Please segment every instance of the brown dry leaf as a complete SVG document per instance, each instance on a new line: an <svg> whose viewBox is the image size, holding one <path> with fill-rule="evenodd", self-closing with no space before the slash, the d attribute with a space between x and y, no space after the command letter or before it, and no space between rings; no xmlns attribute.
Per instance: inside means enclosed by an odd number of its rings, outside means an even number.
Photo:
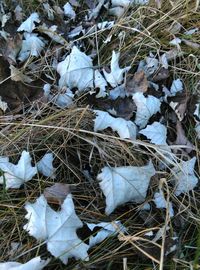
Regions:
<svg viewBox="0 0 200 270"><path fill-rule="evenodd" d="M26 83L31 83L33 80L28 76L24 74L23 75L23 70L20 70L15 67L12 65L10 65L11 76L11 80L16 81L20 81Z"/></svg>
<svg viewBox="0 0 200 270"><path fill-rule="evenodd" d="M15 38L8 38L6 44L2 47L1 48L2 53L4 58L5 59L11 64L15 64L16 62L16 57L19 52L21 48L22 42L22 36L23 35L17 34L13 37Z"/></svg>
<svg viewBox="0 0 200 270"><path fill-rule="evenodd" d="M164 80L166 80L169 76L169 70L163 67L162 67L156 75L155 73L155 76L153 78L153 82L158 82Z"/></svg>
<svg viewBox="0 0 200 270"><path fill-rule="evenodd" d="M189 98L190 97L185 95L182 95L178 96L174 97L173 96L172 101L169 102L170 107L174 110L177 116L179 121L182 121L184 118L186 113L187 105Z"/></svg>
<svg viewBox="0 0 200 270"><path fill-rule="evenodd" d="M145 93L147 91L148 87L148 81L146 76L144 72L145 71L139 71L135 73L132 78L127 78L126 84L125 86L127 94L129 94L131 95L137 92L140 92Z"/></svg>
<svg viewBox="0 0 200 270"><path fill-rule="evenodd" d="M64 201L66 197L70 192L70 190L69 185L61 183L56 183L52 186L44 189L44 196L46 199L48 203L59 204L61 205Z"/></svg>
<svg viewBox="0 0 200 270"><path fill-rule="evenodd" d="M192 152L195 148L193 144L188 140L185 134L185 132L180 121L177 121L176 127L177 137L174 143L172 144L175 145L180 145L189 147L187 148L181 149L184 151L188 154ZM176 149L173 151L177 151Z"/></svg>

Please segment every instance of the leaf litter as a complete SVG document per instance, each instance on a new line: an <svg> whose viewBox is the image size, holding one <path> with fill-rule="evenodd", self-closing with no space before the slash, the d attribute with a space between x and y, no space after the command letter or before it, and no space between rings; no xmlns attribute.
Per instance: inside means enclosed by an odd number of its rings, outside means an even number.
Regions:
<svg viewBox="0 0 200 270"><path fill-rule="evenodd" d="M27 195L23 200L27 214L22 210L20 225L26 232L25 237L31 241L35 238L42 246L42 252L38 249L37 255L43 254L45 249L49 251L46 261L34 254L26 258L25 264L2 257L1 269L41 269L52 262L48 259L50 254L65 264L71 264L73 258L82 260L85 265L94 259L94 253L99 244L103 247L112 242L118 234L126 246L128 237L132 239L130 243L137 252L146 256L155 262L161 264L155 257L160 253L160 239L166 236L165 254L163 258L175 252L173 237L168 234L169 224L176 231L176 224L181 207L188 207L186 198L181 206L177 204L177 200L188 197L198 189L198 157L194 142L189 135L189 125L193 126L196 136L200 137L200 120L197 102L194 115L190 113L189 104L192 95L188 90L187 80L182 76L172 74L172 64L178 65L185 45L193 50L200 48L197 40L191 41L188 37L197 33L198 28L188 30L176 22L166 28L170 33L162 50L146 50L141 56L125 54L126 48L122 48L120 33L115 32L118 26L130 30L123 17L133 10L138 11L141 5L148 7L149 1L106 1L86 2L84 12L77 1L72 0L61 6L43 3L44 12L38 11L26 17L20 5L16 5L11 15L5 3L1 4L1 57L5 64L0 67L1 85L0 93L1 97L2 136L6 141L2 146L0 161L1 174L0 179L3 194L15 194L17 201L24 191ZM160 217L157 210L149 215L155 215L154 223L145 222L142 226L148 230L154 226L159 226L158 234L153 238L146 233L144 239L155 243L159 242L157 255L151 254L151 249L134 245L138 240L141 245L143 239L132 236L135 232L133 228L140 220L143 213L155 208L168 210L169 221ZM142 27L134 23L133 27L141 40ZM158 189L164 175L168 190ZM149 209L134 212L136 208L147 202ZM21 136L10 137L14 127ZM4 92L5 87L10 89L11 98ZM17 125L16 119L23 123L23 128ZM34 88L40 92L39 96L33 94ZM109 37L108 49L104 42ZM84 230L85 225L90 232L86 234ZM28 221L24 226L24 216ZM173 160L168 156L174 153ZM31 90L33 98L28 97ZM93 262L100 267L99 262ZM24 148L31 149L24 152ZM160 2L159 9L163 8ZM13 156L19 157L18 161ZM133 212L135 217L132 221Z"/></svg>

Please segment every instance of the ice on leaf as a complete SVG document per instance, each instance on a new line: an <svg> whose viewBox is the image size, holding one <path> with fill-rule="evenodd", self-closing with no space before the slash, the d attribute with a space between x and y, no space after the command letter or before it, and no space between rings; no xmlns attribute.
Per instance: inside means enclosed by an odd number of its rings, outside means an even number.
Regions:
<svg viewBox="0 0 200 270"><path fill-rule="evenodd" d="M107 83L106 81L98 70L95 70L95 77L94 81L95 85L95 88L99 88L100 90L98 94L97 93L96 98L106 97L105 96L107 95L106 90Z"/></svg>
<svg viewBox="0 0 200 270"><path fill-rule="evenodd" d="M103 69L104 75L107 81L112 87L116 87L117 85L121 84L124 78L124 74L132 67L126 67L121 69L119 66L119 61L120 53L118 52L113 51L112 53L111 66L111 72L109 73L104 70Z"/></svg>
<svg viewBox="0 0 200 270"><path fill-rule="evenodd" d="M139 167L134 166L120 167L104 167L101 172L97 177L100 182L100 186L106 198L106 209L105 211L107 215L111 214L115 208L124 203L132 201L136 203L140 203L144 201L146 197L147 190L149 185L150 179L155 174L155 170L151 160L148 165Z"/></svg>
<svg viewBox="0 0 200 270"><path fill-rule="evenodd" d="M175 96L176 94L176 93L184 91L183 90L183 84L181 80L180 79L176 79L175 81L174 79L170 88L171 96Z"/></svg>
<svg viewBox="0 0 200 270"><path fill-rule="evenodd" d="M109 127L113 129L112 130L117 132L122 139L136 139L136 135L137 129L136 125L131 121L126 120L122 118L116 118L112 117L109 113L103 111L97 110L95 110L96 115L97 115L94 121L94 131L100 131L105 129Z"/></svg>
<svg viewBox="0 0 200 270"><path fill-rule="evenodd" d="M17 30L18 32L23 31L31 33L35 28L36 26L35 27L35 22L37 23L41 22L40 21L38 13L34 12L36 13L32 13L28 18L28 19L23 22Z"/></svg>
<svg viewBox="0 0 200 270"><path fill-rule="evenodd" d="M71 19L75 19L76 15L76 14L71 5L69 5L71 4L67 2L64 6L63 9L64 7L64 14Z"/></svg>
<svg viewBox="0 0 200 270"><path fill-rule="evenodd" d="M97 228L100 228L98 232L94 235L91 235L89 238L89 244L90 248L105 240L106 238L110 236L114 236L118 234L118 232L125 232L126 230L126 228L122 225L120 221L115 221L111 223L107 222L101 222L97 224L95 224L87 223L87 225L92 232L95 228L95 232Z"/></svg>
<svg viewBox="0 0 200 270"><path fill-rule="evenodd" d="M52 153L46 153L42 158L37 164L37 168L39 172L43 174L44 176L52 178L52 179L55 178L55 168L53 166L53 162L54 158Z"/></svg>
<svg viewBox="0 0 200 270"><path fill-rule="evenodd" d="M3 270L41 270L49 263L50 259L44 260L42 260L39 256L32 259L26 263L22 264L23 263L13 262L15 261L10 262L0 263L0 269Z"/></svg>
<svg viewBox="0 0 200 270"><path fill-rule="evenodd" d="M173 207L171 202L167 203L166 198L165 200L164 194L162 190L159 190L159 192L156 192L154 195L154 200L153 200L156 205L156 207L161 209L163 208L168 209L170 217L173 217L174 216L174 212Z"/></svg>
<svg viewBox="0 0 200 270"><path fill-rule="evenodd" d="M68 194L61 207L61 210L56 212L48 205L46 199L42 194L33 204L29 203L25 204L25 208L28 212L25 218L28 219L28 223L24 225L24 229L29 232L30 235L34 237L38 240L46 240L47 246L48 251L54 256L59 259L65 264L67 264L69 258L74 257L77 259L88 260L88 256L87 251L89 246L82 242L78 237L76 233L77 229L82 227L83 225L81 221L78 217L75 212L74 206L71 194Z"/></svg>
<svg viewBox="0 0 200 270"><path fill-rule="evenodd" d="M59 73L60 77L59 83L59 87L67 86L71 89L77 87L79 91L83 91L84 90L88 87L93 87L93 68L92 59L84 53L79 50L75 45L72 49L71 54L67 56L65 60L59 63L57 67L57 72Z"/></svg>
<svg viewBox="0 0 200 270"><path fill-rule="evenodd" d="M32 166L31 163L31 158L29 152L23 151L21 155L20 159L16 165L12 163L10 163L8 158L6 157L0 157L0 168L4 173L4 175L0 177L0 183L3 184L5 178L6 188L6 189L11 188L19 188L23 183L31 180L33 176L37 173L37 168Z"/></svg>
<svg viewBox="0 0 200 270"><path fill-rule="evenodd" d="M6 102L2 101L2 97L0 95L0 109L4 112L7 110L8 106Z"/></svg>
<svg viewBox="0 0 200 270"><path fill-rule="evenodd" d="M45 45L45 44L42 38L40 38L35 34L26 33L24 34L25 40L22 41L22 47L20 52L18 58L20 61L24 61L30 56L34 56L38 57L40 54Z"/></svg>
<svg viewBox="0 0 200 270"><path fill-rule="evenodd" d="M155 97L150 95L147 97L144 96L143 93L138 93L140 92L133 94L133 99L137 107L136 117L135 122L135 124L139 126L140 129L145 127L147 124L150 117L154 114L160 111L160 104L161 106L160 100Z"/></svg>
<svg viewBox="0 0 200 270"><path fill-rule="evenodd" d="M198 178L195 175L194 168L196 161L196 157L193 157L193 158L187 161L183 161L183 160L175 167L172 170L172 171L174 175L171 180L173 180L175 183L175 195L178 196L183 193L189 192L189 191L194 189L198 182Z"/></svg>
<svg viewBox="0 0 200 270"><path fill-rule="evenodd" d="M139 133L144 135L145 136L152 141L150 142L157 145L167 145L166 139L167 137L167 128L165 126L158 122L154 122L153 124L149 125L144 129L140 130L140 132Z"/></svg>

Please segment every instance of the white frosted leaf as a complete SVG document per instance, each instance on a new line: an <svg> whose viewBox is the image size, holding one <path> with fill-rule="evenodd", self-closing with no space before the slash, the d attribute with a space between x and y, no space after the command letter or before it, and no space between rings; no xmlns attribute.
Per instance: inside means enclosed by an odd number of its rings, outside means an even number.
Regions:
<svg viewBox="0 0 200 270"><path fill-rule="evenodd" d="M183 193L189 192L189 191L194 189L198 182L198 178L195 175L194 168L196 161L196 157L193 157L193 158L187 161L183 161L183 160L175 167L172 170L172 171L174 175L171 180L173 180L175 183L175 195L178 196Z"/></svg>
<svg viewBox="0 0 200 270"><path fill-rule="evenodd" d="M197 132L197 136L200 140L200 122L197 122L195 128L196 134Z"/></svg>
<svg viewBox="0 0 200 270"><path fill-rule="evenodd" d="M55 168L53 166L53 162L54 158L52 153L46 153L42 158L37 164L37 168L39 172L43 174L44 176L49 177L53 179L55 178Z"/></svg>
<svg viewBox="0 0 200 270"><path fill-rule="evenodd" d="M115 100L119 97L124 98L126 97L126 93L124 84L119 86L118 86L111 90L109 94L109 98L113 100Z"/></svg>
<svg viewBox="0 0 200 270"><path fill-rule="evenodd" d="M95 73L95 77L94 81L95 85L95 88L99 88L100 90L98 94L97 93L96 98L106 97L105 96L107 95L106 90L107 83L106 81L98 70L96 70Z"/></svg>
<svg viewBox="0 0 200 270"><path fill-rule="evenodd" d="M149 125L144 129L140 130L140 132L139 133L144 135L145 136L149 139L150 139L151 143L158 145L167 145L166 138L167 140L167 128L165 126L158 122L154 122L153 124Z"/></svg>
<svg viewBox="0 0 200 270"><path fill-rule="evenodd" d="M200 120L200 104L196 104L196 109L195 107L194 115L198 117L196 118L199 118Z"/></svg>
<svg viewBox="0 0 200 270"><path fill-rule="evenodd" d="M159 190L159 192L156 192L154 195L154 200L153 200L156 205L157 208L161 209L163 208L168 209L170 217L173 217L174 216L174 212L173 207L171 202L167 203L166 199L165 198L162 190Z"/></svg>
<svg viewBox="0 0 200 270"><path fill-rule="evenodd" d="M113 25L114 27L115 22L113 21L104 21L102 22L97 24L98 29L103 30L104 29L108 29L108 30L112 29Z"/></svg>
<svg viewBox="0 0 200 270"><path fill-rule="evenodd" d="M38 13L34 12L36 13L32 13L28 18L28 19L23 22L17 30L18 32L21 31L29 32L30 33L36 28L35 23L35 22L37 23L41 22L40 21Z"/></svg>
<svg viewBox="0 0 200 270"><path fill-rule="evenodd" d="M111 72L109 73L104 70L103 69L104 75L107 81L112 87L116 87L117 85L121 84L124 78L124 74L132 67L126 67L122 69L119 66L119 59L120 55L119 51L117 54L114 50L112 53L111 66Z"/></svg>
<svg viewBox="0 0 200 270"><path fill-rule="evenodd" d="M64 6L63 9L64 7L64 14L71 19L75 19L76 15L76 14L71 5L69 5L71 4L67 2Z"/></svg>
<svg viewBox="0 0 200 270"><path fill-rule="evenodd" d="M169 42L169 44L175 46L180 46L178 45L182 42L180 38L175 38Z"/></svg>
<svg viewBox="0 0 200 270"><path fill-rule="evenodd" d="M113 16L117 16L115 17L119 18L124 14L125 10L125 8L120 6L116 6L116 7L111 8L108 10L108 14Z"/></svg>
<svg viewBox="0 0 200 270"><path fill-rule="evenodd" d="M93 87L93 68L92 59L84 53L79 50L75 45L72 49L71 54L67 56L65 60L59 63L57 67L57 72L58 72L60 76L59 85L61 88L65 86L69 87L71 89L75 87L77 87L79 91L83 91L88 87Z"/></svg>
<svg viewBox="0 0 200 270"><path fill-rule="evenodd" d="M161 103L160 100L155 97L150 95L147 97L144 96L143 93L138 92L134 94L133 95L133 99L137 107L137 109L135 123L137 125L141 128L140 129L145 127L147 124L150 117L156 113L160 111L160 107Z"/></svg>
<svg viewBox="0 0 200 270"><path fill-rule="evenodd" d="M94 111L97 115L94 121L94 131L100 131L105 129L109 127L114 131L115 131L119 134L120 138L125 139L135 139L136 137L137 128L135 124L131 121L129 119L129 121L122 118L116 118L112 117L109 113L103 111L97 110Z"/></svg>
<svg viewBox="0 0 200 270"><path fill-rule="evenodd" d="M176 94L176 93L184 91L183 90L183 84L181 80L179 79L175 79L177 80L173 80L170 90L171 94L171 96L175 96Z"/></svg>
<svg viewBox="0 0 200 270"><path fill-rule="evenodd" d="M134 201L132 202L139 203L145 201L147 191L151 177L155 174L155 170L151 160L148 165L140 167L133 166L121 167L104 167L101 173L96 177L100 182L100 186L106 198L106 209L105 211L108 215L112 213L116 207L127 202Z"/></svg>
<svg viewBox="0 0 200 270"><path fill-rule="evenodd" d="M113 7L120 6L127 8L130 4L131 2L131 0L112 0L111 2Z"/></svg>
<svg viewBox="0 0 200 270"><path fill-rule="evenodd" d="M7 110L8 106L6 102L2 101L2 97L0 95L0 109L4 112Z"/></svg>
<svg viewBox="0 0 200 270"><path fill-rule="evenodd" d="M75 212L74 206L71 194L68 194L61 207L61 210L57 212L51 209L43 195L38 198L34 204L27 203L25 207L28 213L27 212L26 218L28 219L28 223L24 225L24 229L29 232L29 234L33 236L38 240L46 240L47 246L48 251L54 256L59 259L65 264L67 264L69 258L74 257L77 259L88 260L88 256L87 251L89 246L83 243L78 237L76 233L77 229L82 227L83 225L81 221L78 217Z"/></svg>
<svg viewBox="0 0 200 270"><path fill-rule="evenodd" d="M90 248L94 246L103 241L110 236L114 236L118 234L118 232L125 232L126 230L126 228L122 225L120 221L115 221L111 223L107 222L102 222L97 224L93 224L87 223L87 225L92 232L95 228L102 228L93 236L92 234L89 238L89 244Z"/></svg>
<svg viewBox="0 0 200 270"><path fill-rule="evenodd" d="M1 185L4 181L5 177L6 189L11 188L19 188L23 183L28 181L32 179L33 176L37 173L37 169L36 167L32 167L31 162L31 158L29 152L23 151L21 155L20 159L16 165L9 162L9 159L5 157L1 157L0 160L0 169L4 172L4 176L0 176L0 181Z"/></svg>
<svg viewBox="0 0 200 270"><path fill-rule="evenodd" d="M34 56L38 57L40 54L45 45L43 39L38 37L37 34L32 34L26 33L24 34L25 40L22 41L22 47L19 54L18 58L20 61L24 61L30 56Z"/></svg>
<svg viewBox="0 0 200 270"><path fill-rule="evenodd" d="M14 262L10 262L0 263L0 269L3 270L41 270L49 263L50 259L44 260L42 260L39 256L32 259L26 263L22 264L23 263Z"/></svg>
<svg viewBox="0 0 200 270"><path fill-rule="evenodd" d="M159 63L158 58L157 60L153 54L149 55L151 56L145 58L145 60L140 61L139 64L137 71L137 72L142 70L144 71L146 76L148 77L155 73L159 67Z"/></svg>

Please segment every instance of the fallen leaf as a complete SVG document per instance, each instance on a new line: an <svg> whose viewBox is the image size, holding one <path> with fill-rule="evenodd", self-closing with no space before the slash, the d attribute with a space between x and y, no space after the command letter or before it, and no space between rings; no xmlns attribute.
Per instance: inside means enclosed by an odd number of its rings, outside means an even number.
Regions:
<svg viewBox="0 0 200 270"><path fill-rule="evenodd" d="M38 163L36 164L37 166L38 171L44 175L44 176L49 177L53 179L55 178L55 170L56 170L53 166L53 162L54 158L52 153L46 153Z"/></svg>
<svg viewBox="0 0 200 270"><path fill-rule="evenodd" d="M38 27L38 31L46 35L52 39L50 40L54 40L53 41L62 45L63 45L67 42L64 37L63 38L61 34L56 32L57 31L57 27L56 25L52 25L52 26L48 28L46 25L46 24L43 23L42 25Z"/></svg>
<svg viewBox="0 0 200 270"><path fill-rule="evenodd" d="M169 70L163 67L159 70L160 71L153 76L153 81L155 82L159 82L163 80L166 80L169 76Z"/></svg>
<svg viewBox="0 0 200 270"><path fill-rule="evenodd" d="M138 93L133 94L133 99L137 107L136 117L135 120L135 124L138 125L140 129L145 127L147 124L151 116L160 111L160 107L161 103L159 99L155 98L155 97L150 95L147 97L144 96L143 93L138 92Z"/></svg>
<svg viewBox="0 0 200 270"><path fill-rule="evenodd" d="M104 70L106 69L103 69L103 72L106 79L109 84L113 87L115 87L121 83L122 83L124 76L124 74L132 67L126 67L122 69L119 66L119 59L120 55L119 51L117 54L114 50L112 53L111 66L111 72L109 73Z"/></svg>
<svg viewBox="0 0 200 270"><path fill-rule="evenodd" d="M183 91L183 84L181 80L180 79L176 79L175 81L174 79L170 88L171 96L174 96L178 93Z"/></svg>
<svg viewBox="0 0 200 270"><path fill-rule="evenodd" d="M190 47L191 48L195 50L196 50L200 49L200 44L199 44L195 42L189 41L191 40L182 39L183 43Z"/></svg>
<svg viewBox="0 0 200 270"><path fill-rule="evenodd" d="M17 30L18 32L23 31L30 33L36 28L35 23L35 22L37 23L41 22L40 21L38 13L34 12L36 13L32 13L20 26Z"/></svg>
<svg viewBox="0 0 200 270"><path fill-rule="evenodd" d="M133 122L132 121L128 121L122 118L115 118L109 115L109 113L103 111L95 110L95 114L97 115L94 121L94 130L95 132L103 130L109 127L113 129L112 130L117 132L122 139L126 138L127 139L136 139L136 136L137 128Z"/></svg>
<svg viewBox="0 0 200 270"><path fill-rule="evenodd" d="M108 222L101 222L97 224L86 223L88 227L92 232L98 228L99 228L99 230L95 235L91 235L89 238L89 244L90 248L105 240L107 238L111 236L115 236L120 232L126 232L126 228L122 225L120 221L113 221L112 223Z"/></svg>
<svg viewBox="0 0 200 270"><path fill-rule="evenodd" d="M130 5L131 1L132 0L111 0L111 3L113 7L119 6L123 6L122 7L126 8Z"/></svg>
<svg viewBox="0 0 200 270"><path fill-rule="evenodd" d="M93 68L92 59L84 53L79 50L75 45L72 49L71 54L67 56L65 60L59 63L58 62L57 71L60 76L59 83L59 87L61 88L65 86L69 87L71 89L77 87L79 91L83 91L89 87L93 87Z"/></svg>
<svg viewBox="0 0 200 270"><path fill-rule="evenodd" d="M34 237L38 240L45 240L46 242L48 251L55 257L60 259L64 264L67 264L69 258L74 257L77 259L88 260L88 256L87 251L89 246L83 243L78 237L76 233L77 229L82 227L83 225L81 221L78 217L75 212L74 206L71 194L68 194L61 207L61 210L56 212L48 205L46 200L44 196L42 195L37 199L35 203L26 203L25 208L27 212L25 217L29 222L23 227L30 235Z"/></svg>
<svg viewBox="0 0 200 270"><path fill-rule="evenodd" d="M4 112L7 110L8 106L6 102L2 101L2 97L0 95L0 109Z"/></svg>
<svg viewBox="0 0 200 270"><path fill-rule="evenodd" d="M106 209L105 211L107 215L111 214L115 209L117 207L120 205L131 201L136 203L140 203L145 201L147 190L149 185L150 179L156 173L153 165L151 160L148 165L139 167L133 166L119 167L113 168L115 167L104 167L101 172L97 177L100 182L100 186L106 198Z"/></svg>
<svg viewBox="0 0 200 270"><path fill-rule="evenodd" d="M129 78L127 78L125 86L127 95L132 95L133 93L140 92L145 93L147 91L148 87L148 81L146 76L143 70L139 71L134 74L132 80L129 76Z"/></svg>
<svg viewBox="0 0 200 270"><path fill-rule="evenodd" d="M150 139L150 142L157 145L167 145L166 138L167 140L167 128L165 126L158 122L154 122L153 124L149 125L144 129L140 130L139 133L144 135L145 136L149 139Z"/></svg>
<svg viewBox="0 0 200 270"><path fill-rule="evenodd" d="M36 270L42 270L50 261L50 259L44 260L41 259L40 256L39 256L32 259L26 263L22 264L23 263L13 262L15 261L10 262L0 263L0 269L3 270Z"/></svg>
<svg viewBox="0 0 200 270"><path fill-rule="evenodd" d="M138 72L142 70L144 71L146 76L147 76L147 78L154 74L157 70L159 66L159 63L158 58L157 60L153 54L150 54L150 56L145 58L145 60L140 61L139 64L137 71Z"/></svg>
<svg viewBox="0 0 200 270"><path fill-rule="evenodd" d="M67 196L70 192L70 190L69 185L61 183L56 183L52 186L44 189L44 196L48 203L60 204L61 205L64 201Z"/></svg>
<svg viewBox="0 0 200 270"><path fill-rule="evenodd" d="M108 14L116 17L119 18L124 14L125 10L125 8L120 6L115 7L111 8L108 10Z"/></svg>
<svg viewBox="0 0 200 270"><path fill-rule="evenodd" d="M34 56L38 57L40 54L45 45L44 39L43 38L39 38L37 34L24 33L25 40L22 41L22 47L19 53L18 59L21 61L25 61L29 56Z"/></svg>
<svg viewBox="0 0 200 270"><path fill-rule="evenodd" d="M107 96L106 87L107 87L107 83L106 81L98 70L95 70L95 75L94 73L95 78L94 80L95 88L99 88L100 90L98 94L97 93L96 98L99 98Z"/></svg>
<svg viewBox="0 0 200 270"><path fill-rule="evenodd" d="M20 5L17 5L14 11L15 15L15 17L16 21L17 21L21 22L23 18L22 7L21 9Z"/></svg>
<svg viewBox="0 0 200 270"><path fill-rule="evenodd" d="M181 44L182 40L179 38L175 38L169 42L170 45L177 46L178 48L179 44Z"/></svg>
<svg viewBox="0 0 200 270"><path fill-rule="evenodd" d="M188 99L189 101L189 96L183 95L179 95L181 96L176 96L176 97L172 99L174 100L169 102L170 107L174 110L177 116L179 121L182 121L184 118L186 114ZM177 99L177 103L176 101Z"/></svg>
<svg viewBox="0 0 200 270"><path fill-rule="evenodd" d="M195 149L194 145L188 140L185 134L185 132L180 121L177 121L176 126L176 134L177 136L175 142L173 142L173 146L174 145L186 146L186 149L185 147L181 150L184 151L189 154L190 153ZM174 151L176 150L177 153L177 151L175 148Z"/></svg>
<svg viewBox="0 0 200 270"><path fill-rule="evenodd" d="M23 73L23 69L21 70L18 69L12 65L10 65L11 76L11 80L16 81L20 81L26 83L30 83L34 80L32 79L28 76L24 74Z"/></svg>
<svg viewBox="0 0 200 270"><path fill-rule="evenodd" d="M32 166L31 163L31 158L29 152L23 151L20 158L16 166L15 164L9 162L9 158L7 157L0 157L0 169L4 172L4 176L0 176L0 184L3 184L5 178L6 189L11 188L19 188L25 182L30 181L32 178L37 172L37 168Z"/></svg>
<svg viewBox="0 0 200 270"><path fill-rule="evenodd" d="M164 196L164 194L162 190L160 188L159 192L155 192L153 201L154 201L155 204L157 208L161 209L163 208L168 209L169 212L169 216L172 217L174 216L174 212L173 207L171 202L167 202Z"/></svg>
<svg viewBox="0 0 200 270"><path fill-rule="evenodd" d="M198 178L195 175L194 168L196 161L196 157L193 157L193 158L187 161L180 160L182 161L175 167L171 169L173 173L173 175L171 179L171 181L175 182L175 192L174 192L176 196L179 196L180 194L188 192L194 189L198 182Z"/></svg>
<svg viewBox="0 0 200 270"><path fill-rule="evenodd" d="M75 19L76 15L75 11L74 11L72 6L69 4L71 3L67 3L63 6L64 10L64 14L69 18L74 20Z"/></svg>
<svg viewBox="0 0 200 270"><path fill-rule="evenodd" d="M106 0L99 0L97 6L90 11L89 16L89 20L94 19L96 19L98 16L100 12L100 11L104 4ZM90 5L89 1L87 1L87 5L88 4ZM93 6L93 3L92 4Z"/></svg>

